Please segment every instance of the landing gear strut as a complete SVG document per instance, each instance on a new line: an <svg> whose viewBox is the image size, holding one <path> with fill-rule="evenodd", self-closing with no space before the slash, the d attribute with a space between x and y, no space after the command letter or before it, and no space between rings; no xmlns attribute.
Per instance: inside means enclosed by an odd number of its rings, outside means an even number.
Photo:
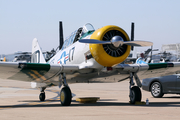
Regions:
<svg viewBox="0 0 180 120"><path fill-rule="evenodd" d="M66 77L65 73L61 73L59 77L59 87L63 86L62 85L62 83L64 87L61 89L60 94L60 99L61 105L65 106L69 106L71 103L72 98L72 94L70 89L66 81Z"/></svg>
<svg viewBox="0 0 180 120"><path fill-rule="evenodd" d="M41 92L39 96L40 101L44 101L45 99L45 92L43 91L47 88L41 88Z"/></svg>
<svg viewBox="0 0 180 120"><path fill-rule="evenodd" d="M140 81L137 75L135 74L137 73L130 73L130 87L129 85L130 92L129 96L130 98L130 102L131 104L135 104L135 102L140 102L141 100L142 94L141 96L141 91L139 87L141 87L142 86ZM135 79L138 86L134 86L133 77L133 75Z"/></svg>

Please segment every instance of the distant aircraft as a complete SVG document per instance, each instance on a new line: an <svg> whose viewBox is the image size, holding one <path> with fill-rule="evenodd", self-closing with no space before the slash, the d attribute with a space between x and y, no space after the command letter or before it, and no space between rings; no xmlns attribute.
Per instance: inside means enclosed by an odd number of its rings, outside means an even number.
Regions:
<svg viewBox="0 0 180 120"><path fill-rule="evenodd" d="M21 52L23 53L19 53L19 55L15 56L15 59L14 57L13 62L31 62L31 54L27 52Z"/></svg>
<svg viewBox="0 0 180 120"><path fill-rule="evenodd" d="M0 61L6 62L6 57L2 58L0 58Z"/></svg>
<svg viewBox="0 0 180 120"><path fill-rule="evenodd" d="M60 22L60 42L59 51L47 61L45 60L42 52L36 38L32 41L32 52L31 63L14 62L0 62L0 78L17 80L26 81L32 82L32 87L37 88L41 88L41 92L39 96L40 101L45 101L45 89L54 85L59 85L60 88L63 84L63 87L60 92L60 101L62 105L67 106L71 105L72 94L68 83L81 83L104 82L119 82L129 78L130 82L129 88L130 92L129 97L130 97L130 101L133 105L137 101L141 101L141 91L139 87L141 87L141 82L137 74L138 73L141 78L146 78L151 77L157 75L167 75L169 68L174 68L169 72L178 72L178 69L175 69L176 66L180 66L180 63L170 63L148 64L121 64L128 56L132 47L130 46L152 46L152 42L140 41L134 41L133 29L132 31L131 40L125 31L121 28L117 26L111 25L105 26L99 29L95 30L90 23L86 24L78 29L69 36L63 43L62 22ZM137 86L134 86L134 82L133 77L135 79Z"/></svg>
<svg viewBox="0 0 180 120"><path fill-rule="evenodd" d="M31 62L31 52L23 52L19 51L11 54L5 54L1 55L1 60L3 60L5 62ZM4 58L2 58L3 55Z"/></svg>

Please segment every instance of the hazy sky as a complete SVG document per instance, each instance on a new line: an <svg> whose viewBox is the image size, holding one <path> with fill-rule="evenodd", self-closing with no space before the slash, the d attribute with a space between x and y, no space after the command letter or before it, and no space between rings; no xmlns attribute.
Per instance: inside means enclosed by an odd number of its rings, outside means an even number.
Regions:
<svg viewBox="0 0 180 120"><path fill-rule="evenodd" d="M59 21L63 20L64 36L65 38L72 32L87 23L91 23L95 29L108 25L115 25L119 26L125 30L130 36L130 28L131 22L135 22L135 40L143 40L152 41L154 44L153 48L161 48L162 44L167 44L180 43L180 4L180 0L116 0L52 0L0 0L0 54L5 53L13 53L17 51L31 51L31 46L33 38L37 38L41 47L43 51L50 50L57 47L59 43Z"/></svg>

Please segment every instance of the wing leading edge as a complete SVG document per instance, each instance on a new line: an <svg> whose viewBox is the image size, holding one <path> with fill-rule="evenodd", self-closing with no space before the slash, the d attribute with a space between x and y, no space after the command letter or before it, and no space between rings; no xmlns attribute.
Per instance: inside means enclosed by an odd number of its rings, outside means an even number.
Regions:
<svg viewBox="0 0 180 120"><path fill-rule="evenodd" d="M141 79L154 77L159 76L163 76L167 75L176 74L180 73L180 62L173 62L171 63L157 63L141 64L120 64L114 67L114 69L117 69L120 73L124 74L128 74L133 72L138 74L139 78Z"/></svg>

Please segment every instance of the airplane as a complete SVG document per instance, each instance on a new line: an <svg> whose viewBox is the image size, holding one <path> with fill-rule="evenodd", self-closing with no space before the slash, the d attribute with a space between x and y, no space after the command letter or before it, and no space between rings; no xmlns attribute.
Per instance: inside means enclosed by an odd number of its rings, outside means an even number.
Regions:
<svg viewBox="0 0 180 120"><path fill-rule="evenodd" d="M134 23L132 23L131 36L131 40L127 33L121 28L117 26L113 25L108 25L103 27L96 30L94 28L89 22L75 31L64 41L63 38L63 31L62 24L61 20L59 24L60 28L60 41L59 50L49 59L45 60L43 53L40 47L37 38L33 39L32 46L32 50L31 63L19 62L0 62L0 78L7 79L26 81L31 82L31 87L36 88L40 88L40 93L39 97L40 101L45 101L45 89L52 86L57 85L61 88L60 93L60 99L61 105L65 106L69 106L71 104L72 96L71 90L68 84L73 83L80 83L119 82L128 79L130 80L129 85L129 93L130 103L135 104L136 101L141 101L142 96L140 88L142 86L140 79L146 78L154 76L166 75L173 72L179 72L180 63L176 63L136 64L121 64L128 56L130 54L130 50L135 46L152 46L153 42L143 41L134 41ZM137 86L135 86L134 79L135 79Z"/></svg>
<svg viewBox="0 0 180 120"><path fill-rule="evenodd" d="M6 57L2 58L0 58L0 61L6 62Z"/></svg>

